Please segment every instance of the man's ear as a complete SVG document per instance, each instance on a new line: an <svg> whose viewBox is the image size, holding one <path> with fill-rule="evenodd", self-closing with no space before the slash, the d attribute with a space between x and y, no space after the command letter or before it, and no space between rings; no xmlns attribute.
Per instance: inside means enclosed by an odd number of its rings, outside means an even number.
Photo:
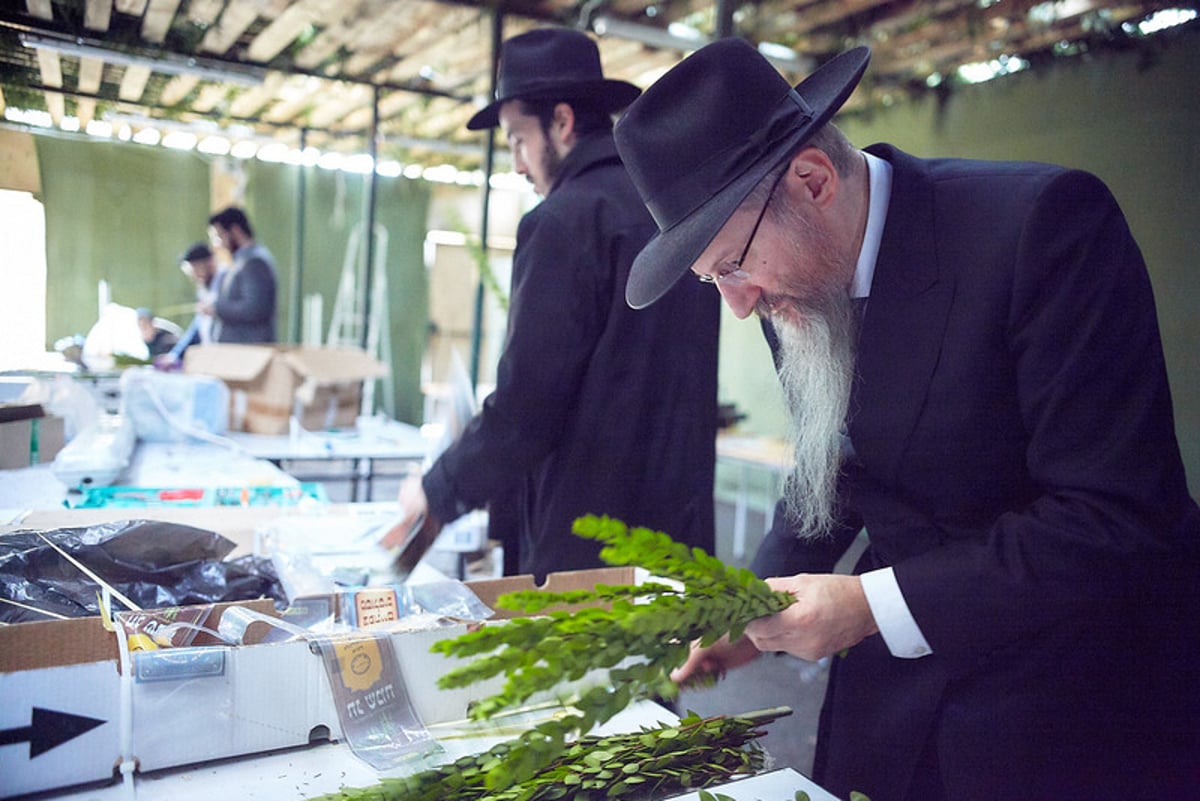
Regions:
<svg viewBox="0 0 1200 801"><path fill-rule="evenodd" d="M836 198L840 184L838 172L827 155L821 150L815 147L805 147L794 155L789 165L788 183L791 190L798 193L801 198L820 207L826 207Z"/></svg>
<svg viewBox="0 0 1200 801"><path fill-rule="evenodd" d="M560 156L564 156L566 152L574 145L577 138L575 127L575 115L571 104L560 102L555 105L550 127L550 134L551 140Z"/></svg>

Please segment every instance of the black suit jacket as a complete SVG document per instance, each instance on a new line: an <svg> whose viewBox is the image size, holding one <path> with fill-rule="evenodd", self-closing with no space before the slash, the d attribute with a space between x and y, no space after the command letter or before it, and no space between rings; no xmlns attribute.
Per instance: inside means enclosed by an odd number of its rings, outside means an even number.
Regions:
<svg viewBox="0 0 1200 801"><path fill-rule="evenodd" d="M696 281L682 281L648 310L630 310L623 295L633 259L656 229L618 157L611 134L593 134L572 147L548 196L523 217L518 227L507 338L497 371L497 387L462 435L434 464L423 480L431 512L444 522L490 502L496 518L514 526L521 570L541 577L550 572L601 566L598 544L571 535L572 522L583 514L606 514L629 523L667 531L676 539L713 552L713 480L717 410L717 340L720 316L719 295ZM496 500L505 502L504 514L497 514Z"/></svg>
<svg viewBox="0 0 1200 801"><path fill-rule="evenodd" d="M760 574L829 569L845 542L864 524L871 542L858 570L891 565L910 609L935 654L918 660L895 659L876 635L836 660L823 719L815 777L835 792L863 791L875 801L905 798L911 789L940 781L950 798L1140 798L1159 781L1175 789L1200 778L1196 716L1200 511L1189 496L1179 455L1151 288L1142 258L1114 199L1098 178L1043 164L914 159L886 145L869 149L894 167L888 216L861 335L849 433L858 457L841 482L847 525L828 542L805 546L777 526L755 561Z"/></svg>

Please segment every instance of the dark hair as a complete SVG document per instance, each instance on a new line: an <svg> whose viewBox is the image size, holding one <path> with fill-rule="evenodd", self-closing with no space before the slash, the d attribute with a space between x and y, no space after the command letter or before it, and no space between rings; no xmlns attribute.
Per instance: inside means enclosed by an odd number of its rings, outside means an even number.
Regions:
<svg viewBox="0 0 1200 801"><path fill-rule="evenodd" d="M208 225L215 225L227 229L237 226L252 240L254 234L245 212L240 207L228 207L211 215L208 220Z"/></svg>
<svg viewBox="0 0 1200 801"><path fill-rule="evenodd" d="M187 262L201 261L212 258L213 254L211 249L207 243L201 242L196 242L187 249L180 258L180 261Z"/></svg>
<svg viewBox="0 0 1200 801"><path fill-rule="evenodd" d="M611 131L613 127L613 118L609 113L586 100L580 99L563 98L558 100L540 99L535 100L521 99L520 102L525 113L538 118L543 132L548 136L553 118L554 110L558 103L565 103L571 107L575 116L574 130L577 135L582 137L597 131Z"/></svg>

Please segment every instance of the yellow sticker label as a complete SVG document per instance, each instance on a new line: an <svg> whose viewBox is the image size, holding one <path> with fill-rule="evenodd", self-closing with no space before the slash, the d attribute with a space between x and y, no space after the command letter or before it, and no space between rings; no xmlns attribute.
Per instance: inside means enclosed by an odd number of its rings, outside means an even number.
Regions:
<svg viewBox="0 0 1200 801"><path fill-rule="evenodd" d="M347 689L354 692L362 692L368 690L382 678L382 659L377 641L373 639L363 639L358 641L334 644L342 682Z"/></svg>

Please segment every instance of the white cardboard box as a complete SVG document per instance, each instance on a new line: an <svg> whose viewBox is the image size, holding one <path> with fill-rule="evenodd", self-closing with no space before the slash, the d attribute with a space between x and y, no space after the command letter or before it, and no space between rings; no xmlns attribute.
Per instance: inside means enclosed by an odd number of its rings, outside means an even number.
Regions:
<svg viewBox="0 0 1200 801"><path fill-rule="evenodd" d="M0 626L0 733L0 798L112 778L124 759L122 742L130 742L129 755L138 773L305 745L317 739L341 739L342 731L322 660L303 640L233 647L218 645L151 652L137 658L131 682L122 680L116 635L105 631L96 617ZM433 630L390 635L413 706L426 725L464 718L469 701L495 693L503 678L447 692L435 684L453 662L428 650L435 640L464 632L464 624ZM545 588L555 591L634 582L632 568L614 568L549 575ZM469 583L483 603L491 607L499 594L534 587L528 575ZM205 625L219 628L219 617L230 605L218 606ZM245 604L265 613L271 609L270 601ZM512 616L498 611L496 618Z"/></svg>

